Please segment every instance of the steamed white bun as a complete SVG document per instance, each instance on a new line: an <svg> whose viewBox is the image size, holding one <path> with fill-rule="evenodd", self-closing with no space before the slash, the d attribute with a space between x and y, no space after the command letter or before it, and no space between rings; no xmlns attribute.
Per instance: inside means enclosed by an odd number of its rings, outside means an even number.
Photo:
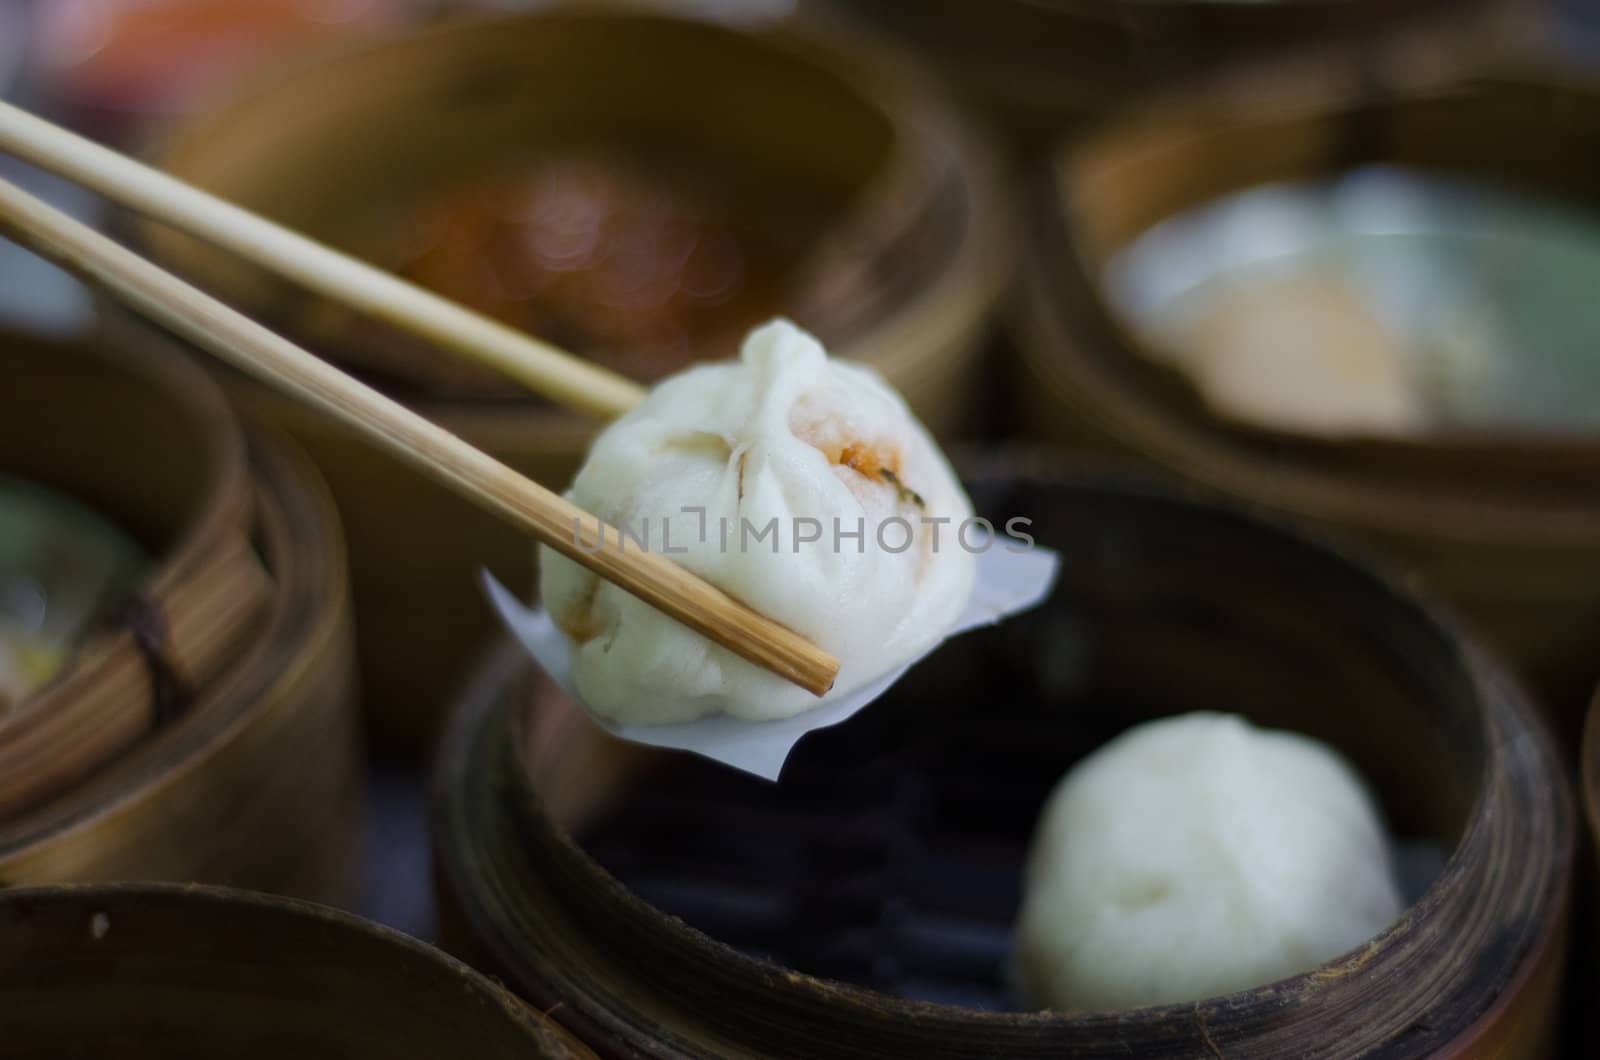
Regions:
<svg viewBox="0 0 1600 1060"><path fill-rule="evenodd" d="M1100 1011L1197 1000L1274 981L1310 969L1358 946L1391 924L1403 908L1377 812L1356 775L1330 748L1298 734L1258 729L1236 716L1196 713L1144 724L1120 736L1073 768L1052 793L1037 831L1026 872L1026 894L1016 933L1018 979L1030 1001L1045 1008Z"/></svg>
<svg viewBox="0 0 1600 1060"><path fill-rule="evenodd" d="M637 534L647 526L651 550L666 553L669 533L671 558L835 655L842 664L832 696L847 694L931 648L956 621L972 590L976 560L957 540L957 528L972 515L970 503L940 451L895 392L865 366L829 360L817 340L781 319L751 332L737 361L696 366L659 383L645 400L600 435L567 495L585 510ZM572 641L576 687L591 711L624 723L676 723L719 713L755 720L786 718L819 704L819 699L721 648L552 550L540 549L542 601Z"/></svg>

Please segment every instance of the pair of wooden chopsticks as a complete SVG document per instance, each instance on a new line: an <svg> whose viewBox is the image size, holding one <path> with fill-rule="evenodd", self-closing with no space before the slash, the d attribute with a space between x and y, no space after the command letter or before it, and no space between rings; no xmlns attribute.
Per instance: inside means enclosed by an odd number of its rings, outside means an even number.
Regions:
<svg viewBox="0 0 1600 1060"><path fill-rule="evenodd" d="M838 661L795 633L748 607L658 554L623 549L620 535L568 501L131 251L9 183L0 179L0 232L100 286L140 313L297 399L326 411L397 457L729 650L820 696L832 686ZM0 148L160 222L217 245L319 293L500 370L551 400L602 416L618 416L645 393L639 385L427 292L5 103L0 103Z"/></svg>

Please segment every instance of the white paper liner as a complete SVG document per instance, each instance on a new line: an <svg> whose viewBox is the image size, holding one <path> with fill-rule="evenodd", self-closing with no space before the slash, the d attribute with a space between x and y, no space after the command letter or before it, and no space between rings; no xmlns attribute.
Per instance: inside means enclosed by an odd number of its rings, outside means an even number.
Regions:
<svg viewBox="0 0 1600 1060"><path fill-rule="evenodd" d="M679 724L655 725L619 724L587 712L592 721L613 735L630 742L693 752L775 782L792 748L807 732L844 722L881 695L923 656L918 656L880 678L839 699L782 720L750 721L723 714ZM930 653L948 638L1032 608L1047 596L1057 571L1059 557L1050 550L1036 547L1011 552L1005 538L998 538L976 556L976 575L972 595L957 621ZM584 704L574 685L570 664L571 640L557 628L545 610L524 605L486 570L481 575L489 600L507 627L531 655L576 704Z"/></svg>

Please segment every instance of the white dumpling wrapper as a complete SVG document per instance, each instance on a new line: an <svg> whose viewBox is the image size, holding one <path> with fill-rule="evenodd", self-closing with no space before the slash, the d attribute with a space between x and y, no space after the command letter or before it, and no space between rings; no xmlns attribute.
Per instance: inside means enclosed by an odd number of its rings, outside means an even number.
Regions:
<svg viewBox="0 0 1600 1060"><path fill-rule="evenodd" d="M1016 937L1016 974L1025 995L1035 1005L1070 1011L1105 1011L1198 1000L1264 984L1309 970L1359 946L1386 928L1403 910L1385 832L1361 780L1334 751L1307 736L1256 728L1235 715L1194 713L1140 725L1112 741L1074 767L1052 792L1032 843Z"/></svg>
<svg viewBox="0 0 1600 1060"><path fill-rule="evenodd" d="M951 467L900 397L870 368L829 359L816 339L781 319L752 332L736 361L696 366L658 384L644 400L598 436L567 497L602 520L648 538L646 543L757 610L800 633L839 659L841 668L830 699L848 694L926 652L949 632L973 592L975 557L956 537L973 510ZM789 718L824 701L721 648L546 546L540 549L542 601L557 625L573 638L572 677L586 707L603 718L630 724L680 723L721 713L752 721ZM773 523L775 538L758 536Z"/></svg>
<svg viewBox="0 0 1600 1060"><path fill-rule="evenodd" d="M1383 325L1360 294L1337 277L1316 274L1268 280L1221 296L1194 319L1186 319L1176 344L1188 352L1179 358L1210 406L1226 417L1277 430L1331 437L1350 435L1397 436L1421 430L1425 419L1421 396L1409 376L1406 354L1399 339Z"/></svg>

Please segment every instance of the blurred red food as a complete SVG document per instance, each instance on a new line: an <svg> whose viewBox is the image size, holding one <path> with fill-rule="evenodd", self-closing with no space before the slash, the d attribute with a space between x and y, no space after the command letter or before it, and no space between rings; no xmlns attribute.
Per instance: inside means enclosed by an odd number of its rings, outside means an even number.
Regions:
<svg viewBox="0 0 1600 1060"><path fill-rule="evenodd" d="M513 173L470 181L436 200L416 218L403 259L392 264L413 281L537 336L588 355L638 380L652 381L692 360L729 353L707 343L740 332L774 311L779 261L704 198L647 175L642 168L580 156L536 162Z"/></svg>

